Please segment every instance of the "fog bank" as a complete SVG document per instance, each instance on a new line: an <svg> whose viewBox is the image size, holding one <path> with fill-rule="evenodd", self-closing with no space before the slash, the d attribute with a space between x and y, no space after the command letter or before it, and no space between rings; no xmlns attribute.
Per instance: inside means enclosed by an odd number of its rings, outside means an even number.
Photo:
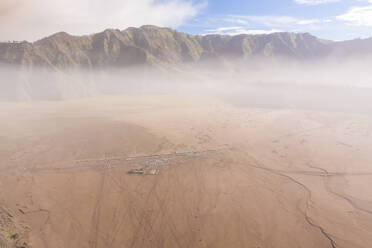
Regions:
<svg viewBox="0 0 372 248"><path fill-rule="evenodd" d="M83 98L106 95L166 94L195 95L217 97L243 107L298 108L372 113L370 106L372 106L372 81L369 75L372 62L368 60L340 61L332 60L301 63L283 59L279 60L256 59L251 61L212 61L166 68L155 68L147 66L134 67L122 69L82 70L74 69L59 71L53 71L41 68L27 69L5 65L0 66L1 81L0 88L0 101L24 101L61 100Z"/></svg>

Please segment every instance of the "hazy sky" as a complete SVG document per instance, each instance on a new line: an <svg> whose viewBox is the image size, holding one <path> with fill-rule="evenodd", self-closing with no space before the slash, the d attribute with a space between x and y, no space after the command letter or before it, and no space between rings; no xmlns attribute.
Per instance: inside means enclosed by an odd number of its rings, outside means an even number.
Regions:
<svg viewBox="0 0 372 248"><path fill-rule="evenodd" d="M138 26L149 24L172 27L185 32L201 34L214 33L223 33L230 34L251 33L255 34L281 31L302 32L309 32L322 38L337 40L341 40L372 36L372 0L227 0L72 0L0 0L0 40L35 40L59 31L64 31L74 34L87 34L101 31L107 28L113 28L124 29L130 26Z"/></svg>

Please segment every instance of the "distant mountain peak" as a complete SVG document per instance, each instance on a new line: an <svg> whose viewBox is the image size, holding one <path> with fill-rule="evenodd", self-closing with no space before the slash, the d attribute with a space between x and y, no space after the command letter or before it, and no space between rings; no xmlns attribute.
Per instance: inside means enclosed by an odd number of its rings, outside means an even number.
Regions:
<svg viewBox="0 0 372 248"><path fill-rule="evenodd" d="M150 25L145 25L138 28L131 27L121 31L117 29L107 29L99 33L81 36L75 36L62 31L32 43L0 43L0 63L13 64L29 67L38 66L52 67L58 69L73 67L99 68L112 66L119 67L126 67L141 64L153 65L158 64L176 64L188 62L198 62L206 59L227 58L239 58L248 59L252 57L284 57L303 60L321 58L332 55L372 54L372 39L357 40L342 42L334 42L322 40L308 33L289 33L283 32L259 35L245 34L233 36L213 34L205 35L192 35L183 33L167 28Z"/></svg>

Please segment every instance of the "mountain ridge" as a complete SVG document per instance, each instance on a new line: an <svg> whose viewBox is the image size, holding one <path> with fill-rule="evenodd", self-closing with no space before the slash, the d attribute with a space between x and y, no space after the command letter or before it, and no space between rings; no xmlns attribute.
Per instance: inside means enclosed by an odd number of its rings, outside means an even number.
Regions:
<svg viewBox="0 0 372 248"><path fill-rule="evenodd" d="M320 80L333 81L339 73L344 72L346 77L351 62L355 61L368 70L372 55L372 39L337 42L322 40L308 33L279 33L256 35L243 34L234 36L213 34L209 35L192 35L165 28L148 25L137 28L129 28L121 31L117 29L107 29L102 32L90 35L76 36L64 32L60 32L33 42L0 43L0 101L59 100L110 94L149 91L153 82L158 88L165 84L172 89L178 81L199 82L224 78L228 81L232 80L256 82L264 80L269 81L273 79L285 82L293 80L312 80L317 72ZM349 80L358 81L363 73ZM324 66L334 71L325 71ZM336 75L329 78L325 77L332 74ZM363 62L362 57L369 59Z"/></svg>
<svg viewBox="0 0 372 248"><path fill-rule="evenodd" d="M9 42L0 42L0 63L23 66L28 68L36 66L47 67L56 69L73 68L90 68L127 67L139 65L146 65L155 66L166 64L194 63L209 59L241 58L246 59L257 57L271 58L282 57L301 60L323 58L336 54L366 54L359 49L352 48L354 43L363 43L362 49L368 50L368 54L372 54L372 39L337 42L320 39L308 33L279 33L255 35L243 34L234 36L213 34L207 35L193 35L166 28L148 25L137 28L128 28L124 30L112 29L107 29L102 32L88 35L78 36L72 35L65 32L60 32L33 42L24 41L15 43Z"/></svg>

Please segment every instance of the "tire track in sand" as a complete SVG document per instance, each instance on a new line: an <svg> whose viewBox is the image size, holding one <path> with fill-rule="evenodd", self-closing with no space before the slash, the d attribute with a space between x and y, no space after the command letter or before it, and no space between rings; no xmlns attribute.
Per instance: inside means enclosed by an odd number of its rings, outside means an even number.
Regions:
<svg viewBox="0 0 372 248"><path fill-rule="evenodd" d="M104 187L106 178L107 170L103 170L101 173L101 176L97 194L96 198L96 202L94 208L94 210L92 216L92 221L89 238L89 244L90 248L97 248L98 238L99 229L100 223L101 210L102 204L102 200L104 193ZM107 166L108 165L108 161L106 161Z"/></svg>

